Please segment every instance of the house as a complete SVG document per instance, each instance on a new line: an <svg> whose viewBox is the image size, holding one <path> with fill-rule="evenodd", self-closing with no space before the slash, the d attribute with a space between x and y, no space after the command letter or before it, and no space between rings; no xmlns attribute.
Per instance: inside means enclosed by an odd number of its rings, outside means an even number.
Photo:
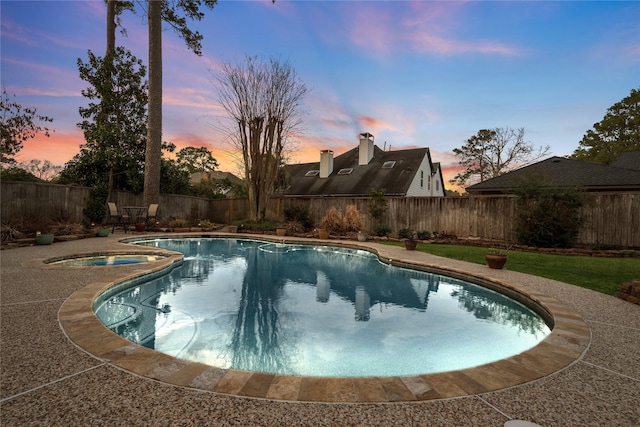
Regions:
<svg viewBox="0 0 640 427"><path fill-rule="evenodd" d="M553 157L465 188L468 193L476 195L483 195L511 193L514 186L522 179L528 176L543 176L550 185L562 187L578 186L586 191L595 192L609 192L614 191L619 192L640 191L640 151L623 153L609 166L570 159L562 157Z"/></svg>
<svg viewBox="0 0 640 427"><path fill-rule="evenodd" d="M405 150L384 151L374 144L374 136L369 133L360 133L358 146L340 155L334 157L333 150L321 150L319 162L288 165L287 172L290 178L290 184L285 192L285 197L368 197L372 189L386 189L386 196L419 197L441 197L445 196L444 181L439 163L433 163L428 148L409 149Z"/></svg>
<svg viewBox="0 0 640 427"><path fill-rule="evenodd" d="M198 184L202 182L210 182L214 184L220 193L227 195L227 198L231 196L232 185L244 186L244 181L233 174L229 172L215 171L210 172L196 172L191 174L190 181L193 184Z"/></svg>
<svg viewBox="0 0 640 427"><path fill-rule="evenodd" d="M636 151L629 151L621 153L610 165L610 166L627 169L640 170L640 150Z"/></svg>

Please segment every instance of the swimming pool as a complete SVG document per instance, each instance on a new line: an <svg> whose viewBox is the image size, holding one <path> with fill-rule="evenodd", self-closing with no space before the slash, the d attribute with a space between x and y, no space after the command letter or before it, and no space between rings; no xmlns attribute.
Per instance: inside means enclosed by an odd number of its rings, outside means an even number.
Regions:
<svg viewBox="0 0 640 427"><path fill-rule="evenodd" d="M377 256L365 251L324 246L288 245L251 240L195 238L146 240L137 243L185 253L182 266L149 282L114 288L100 296L94 304L96 315L109 327L127 339L170 355L219 367L281 374L315 376L381 376L422 374L462 369L502 359L529 349L547 336L550 331L544 320L528 307L499 293L455 278L390 266L379 261Z"/></svg>

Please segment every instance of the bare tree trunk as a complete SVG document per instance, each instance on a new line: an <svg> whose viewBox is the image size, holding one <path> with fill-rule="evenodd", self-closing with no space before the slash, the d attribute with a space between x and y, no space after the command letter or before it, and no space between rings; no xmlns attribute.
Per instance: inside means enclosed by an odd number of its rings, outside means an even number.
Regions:
<svg viewBox="0 0 640 427"><path fill-rule="evenodd" d="M238 128L231 132L238 137L234 144L242 155L244 165L246 186L250 209L249 216L251 220L262 219L266 216L268 203L278 177L278 171L282 161L287 137L292 135L300 123L298 107L307 90L305 85L296 76L289 63L282 64L272 59L268 64L260 63L255 57L247 57L245 64L236 68L226 63L218 79L221 84L219 91L221 103Z"/></svg>
<svg viewBox="0 0 640 427"><path fill-rule="evenodd" d="M143 198L146 205L159 202L160 186L160 178L162 135L162 19L161 15L162 1L158 0L148 0L149 53L149 83L148 116L145 161Z"/></svg>

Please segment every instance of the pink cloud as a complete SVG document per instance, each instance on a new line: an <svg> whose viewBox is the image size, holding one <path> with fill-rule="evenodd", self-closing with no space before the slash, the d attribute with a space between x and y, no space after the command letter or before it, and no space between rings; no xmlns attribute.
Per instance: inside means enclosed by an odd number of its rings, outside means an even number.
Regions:
<svg viewBox="0 0 640 427"><path fill-rule="evenodd" d="M3 20L1 24L2 37L14 40L21 44L32 46L36 46L38 43L30 37L28 37L28 31L27 29L12 22Z"/></svg>
<svg viewBox="0 0 640 427"><path fill-rule="evenodd" d="M497 55L517 55L521 53L518 48L498 41L485 40L471 41L460 39L455 36L456 21L459 17L459 10L464 7L465 2L449 2L445 3L427 2L412 2L410 8L396 9L397 13L404 11L402 16L381 13L379 8L372 6L360 6L352 11L356 16L350 28L350 39L353 44L362 48L373 55L384 55L397 51L410 50L418 54L455 55L474 53Z"/></svg>

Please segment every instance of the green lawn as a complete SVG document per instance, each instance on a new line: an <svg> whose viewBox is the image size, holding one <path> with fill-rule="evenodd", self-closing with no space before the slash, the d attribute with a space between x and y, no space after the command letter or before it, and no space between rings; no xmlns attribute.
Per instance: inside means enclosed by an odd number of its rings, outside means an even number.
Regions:
<svg viewBox="0 0 640 427"><path fill-rule="evenodd" d="M505 269L544 277L572 284L607 294L614 295L619 284L635 279L640 279L640 258L609 258L577 256L554 255L515 251L510 251ZM482 247L436 244L419 244L418 250L439 256L481 264L485 264L484 256L489 249ZM403 242L382 242L382 243L401 246Z"/></svg>

